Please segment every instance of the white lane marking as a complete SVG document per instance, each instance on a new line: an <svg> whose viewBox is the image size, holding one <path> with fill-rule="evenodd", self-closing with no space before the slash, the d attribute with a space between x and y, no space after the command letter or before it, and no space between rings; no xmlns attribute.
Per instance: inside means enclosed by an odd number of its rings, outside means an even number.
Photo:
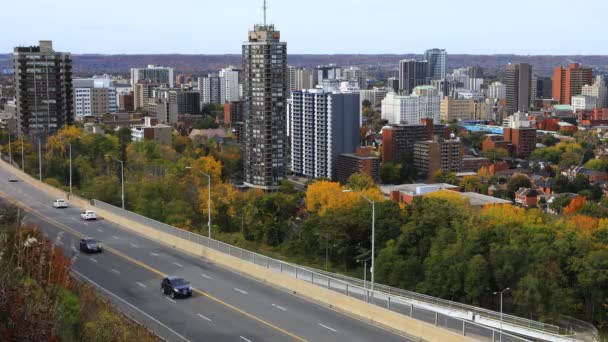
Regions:
<svg viewBox="0 0 608 342"><path fill-rule="evenodd" d="M156 253L150 252L151 255L157 257L160 255Z"/></svg>
<svg viewBox="0 0 608 342"><path fill-rule="evenodd" d="M272 304L272 306L279 309L283 311L287 311L285 308L274 304Z"/></svg>
<svg viewBox="0 0 608 342"><path fill-rule="evenodd" d="M163 327L170 331L177 336L183 340L189 342L190 340L176 332L175 331L159 321L140 309L113 293L104 288L90 279L78 272L72 269L71 272L75 274L109 294L138 311L158 324Z"/></svg>
<svg viewBox="0 0 608 342"><path fill-rule="evenodd" d="M77 252L79 251L75 248L77 247L72 246L72 250L76 252Z"/></svg>
<svg viewBox="0 0 608 342"><path fill-rule="evenodd" d="M114 235L112 237L115 239L119 239L119 237Z"/></svg>
<svg viewBox="0 0 608 342"><path fill-rule="evenodd" d="M336 332L337 332L337 330L325 325L321 323L319 323L317 324L331 331Z"/></svg>
<svg viewBox="0 0 608 342"><path fill-rule="evenodd" d="M102 233L105 232L101 229L97 229L98 232Z"/></svg>
<svg viewBox="0 0 608 342"><path fill-rule="evenodd" d="M55 243L58 245L64 246L63 245L65 244L61 241L57 240Z"/></svg>
<svg viewBox="0 0 608 342"><path fill-rule="evenodd" d="M139 282L136 282L138 285L144 288L148 287L147 286Z"/></svg>
<svg viewBox="0 0 608 342"><path fill-rule="evenodd" d="M73 217L71 219L77 222L79 222L79 220Z"/></svg>
<svg viewBox="0 0 608 342"><path fill-rule="evenodd" d="M243 294L248 294L248 293L240 289L236 288L234 288L234 290Z"/></svg>
<svg viewBox="0 0 608 342"><path fill-rule="evenodd" d="M97 260L93 258L89 258L92 262L97 263L98 261Z"/></svg>
<svg viewBox="0 0 608 342"><path fill-rule="evenodd" d="M204 276L202 277L212 280L215 279L205 274L202 274L201 272L201 276Z"/></svg>
<svg viewBox="0 0 608 342"><path fill-rule="evenodd" d="M240 338L247 342L252 342L252 341L242 336L240 336Z"/></svg>
<svg viewBox="0 0 608 342"><path fill-rule="evenodd" d="M115 269L111 269L112 272L116 274L120 274L120 272L119 271Z"/></svg>
<svg viewBox="0 0 608 342"><path fill-rule="evenodd" d="M176 262L173 262L173 264L181 268L183 268L183 265L180 264Z"/></svg>
<svg viewBox="0 0 608 342"><path fill-rule="evenodd" d="M210 322L212 322L212 320L207 317L206 317L203 315L199 313L198 312L198 316Z"/></svg>
<svg viewBox="0 0 608 342"><path fill-rule="evenodd" d="M138 248L138 246L132 243L130 243L130 246L134 248Z"/></svg>
<svg viewBox="0 0 608 342"><path fill-rule="evenodd" d="M165 298L173 303L176 303L176 301L168 297L165 297Z"/></svg>

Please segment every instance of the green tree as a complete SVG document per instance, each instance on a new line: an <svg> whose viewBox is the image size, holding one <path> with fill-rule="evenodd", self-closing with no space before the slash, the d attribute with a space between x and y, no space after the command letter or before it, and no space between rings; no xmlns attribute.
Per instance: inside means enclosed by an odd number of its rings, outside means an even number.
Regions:
<svg viewBox="0 0 608 342"><path fill-rule="evenodd" d="M400 184L401 180L401 164L396 164L392 162L388 162L383 164L380 170L380 177L383 184Z"/></svg>
<svg viewBox="0 0 608 342"><path fill-rule="evenodd" d="M502 148L498 148L494 149L489 149L483 152L483 156L489 159L493 162L503 159L507 157L508 157L508 152L506 149Z"/></svg>

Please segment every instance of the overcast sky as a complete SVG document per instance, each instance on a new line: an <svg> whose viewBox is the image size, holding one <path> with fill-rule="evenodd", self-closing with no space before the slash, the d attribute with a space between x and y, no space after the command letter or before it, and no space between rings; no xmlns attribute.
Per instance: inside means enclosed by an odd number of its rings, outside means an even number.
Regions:
<svg viewBox="0 0 608 342"><path fill-rule="evenodd" d="M421 53L428 48L438 47L447 49L448 53L491 54L513 53L518 54L608 54L607 0L487 0L269 0L269 22L276 24L288 46L289 54L318 54L351 53L372 54L387 53L396 54ZM2 25L4 29L0 37L0 52L11 53L14 46L35 44L41 39L52 39L56 50L77 53L140 54L157 53L210 54L241 53L241 44L247 37L247 32L254 24L262 21L262 0L20 0L7 2L3 7Z"/></svg>

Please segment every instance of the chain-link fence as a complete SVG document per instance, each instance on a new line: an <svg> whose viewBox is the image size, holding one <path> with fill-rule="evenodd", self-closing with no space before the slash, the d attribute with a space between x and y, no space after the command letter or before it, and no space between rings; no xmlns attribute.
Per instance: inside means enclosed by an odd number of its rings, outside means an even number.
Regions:
<svg viewBox="0 0 608 342"><path fill-rule="evenodd" d="M349 279L340 279L334 275L281 261L187 231L166 224L94 199L94 206L146 226L200 245L276 271L294 278L312 283L343 294L431 324L467 336L472 336L479 340L494 341L530 341L528 339L509 334L499 329L476 323L476 315L483 315L496 321L498 313L448 301L403 290L397 291L392 288L380 285L381 290L371 291L361 280ZM539 325L531 326L522 325L521 327L537 333L552 334L552 341L577 341L570 337L557 335L560 328L535 322ZM531 340L539 339L536 334ZM520 325L515 322L510 322L514 325Z"/></svg>

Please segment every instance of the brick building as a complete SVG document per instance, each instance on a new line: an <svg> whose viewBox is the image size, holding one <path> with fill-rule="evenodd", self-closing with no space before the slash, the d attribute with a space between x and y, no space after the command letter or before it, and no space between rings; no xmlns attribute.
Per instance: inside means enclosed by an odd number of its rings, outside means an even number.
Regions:
<svg viewBox="0 0 608 342"><path fill-rule="evenodd" d="M571 104L572 96L581 95L583 86L592 84L592 69L582 67L577 63L572 63L567 67L557 67L554 69L553 82L553 98L559 101L560 104Z"/></svg>
<svg viewBox="0 0 608 342"><path fill-rule="evenodd" d="M441 170L453 172L461 172L463 165L463 147L462 143L459 139L453 140L443 140L437 139L435 140L422 141L414 144L414 165L419 173L427 177L431 177L436 171Z"/></svg>
<svg viewBox="0 0 608 342"><path fill-rule="evenodd" d="M342 154L338 156L336 169L336 180L343 184L347 182L350 176L356 173L362 173L371 177L376 183L380 183L380 175L379 171L380 167L380 158L372 154L373 149L365 148L358 148L355 154Z"/></svg>

